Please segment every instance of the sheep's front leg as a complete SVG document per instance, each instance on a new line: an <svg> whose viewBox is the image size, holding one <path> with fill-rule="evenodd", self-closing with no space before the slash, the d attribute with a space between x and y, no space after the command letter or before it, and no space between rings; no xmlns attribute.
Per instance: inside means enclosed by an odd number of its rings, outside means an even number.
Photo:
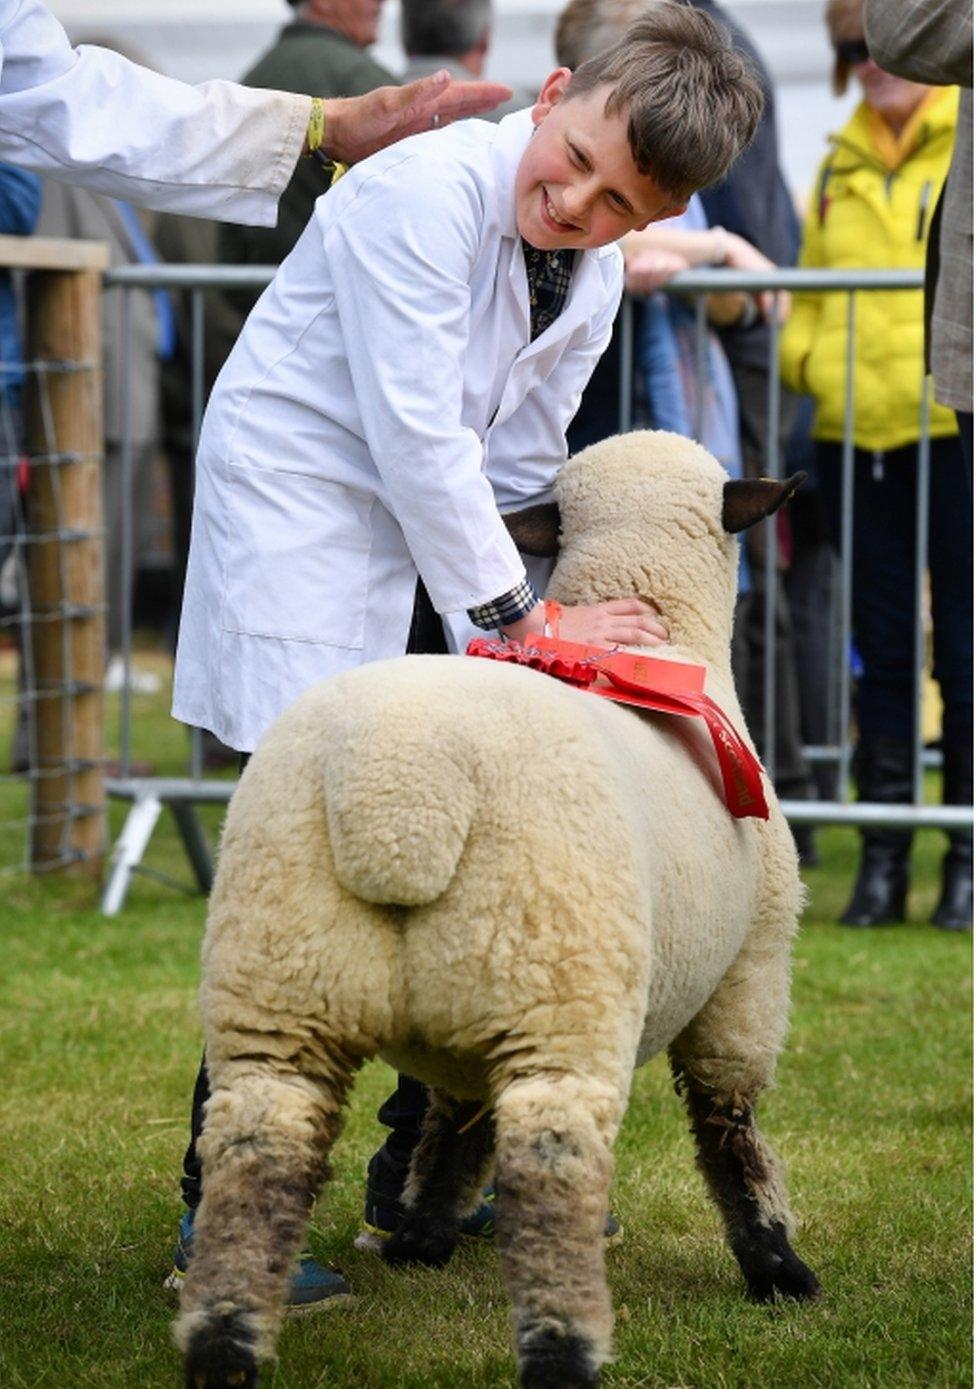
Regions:
<svg viewBox="0 0 976 1389"><path fill-rule="evenodd" d="M259 1364L272 1358L292 1269L300 1250L311 1207L327 1171L327 1154L340 1128L340 1111L349 1077L344 1071L334 1086L302 1075L238 1070L233 1064L211 1069L212 1089L199 1148L203 1164L203 1195L194 1224L194 1250L182 1291L175 1339L184 1353L187 1389L249 1389L257 1384Z"/></svg>
<svg viewBox="0 0 976 1389"><path fill-rule="evenodd" d="M406 1213L397 1230L383 1245L383 1257L391 1264L420 1263L436 1267L446 1264L455 1248L462 1220L476 1207L492 1161L494 1143L491 1113L476 1102L459 1102L444 1092L433 1089L421 1136L412 1157L409 1176L402 1198Z"/></svg>
<svg viewBox="0 0 976 1389"><path fill-rule="evenodd" d="M777 1294L796 1299L816 1298L820 1290L815 1274L796 1256L789 1242L794 1230L782 1162L757 1129L754 1110L760 1092L770 1083L786 1027L789 999L788 937L772 948L759 937L747 945L707 1004L674 1043L669 1053L678 1091L684 1095L697 1148L698 1165L723 1218L729 1243L746 1279L749 1297L769 1302Z"/></svg>
<svg viewBox="0 0 976 1389"><path fill-rule="evenodd" d="M620 1116L620 1098L607 1087L585 1077L564 1075L516 1081L501 1092L496 1104L496 1237L505 1281L512 1301L515 1338L522 1389L591 1389L599 1383L600 1367L609 1356L613 1316L604 1270L604 1227L612 1169L612 1146Z"/></svg>

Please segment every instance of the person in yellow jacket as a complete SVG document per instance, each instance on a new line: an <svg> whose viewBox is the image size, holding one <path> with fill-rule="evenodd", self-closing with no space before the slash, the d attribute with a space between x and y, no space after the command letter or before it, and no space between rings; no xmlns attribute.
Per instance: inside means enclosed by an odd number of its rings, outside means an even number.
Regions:
<svg viewBox="0 0 976 1389"><path fill-rule="evenodd" d="M924 385L922 291L857 293L854 356L853 429L855 460L853 626L863 668L857 695L858 745L855 769L860 799L893 803L911 801L913 762L916 473ZM842 132L833 136L816 180L804 229L800 265L835 269L922 268L929 225L951 159L959 90L924 86L885 73L871 60L864 39L862 0L828 0L825 17L835 53L834 91L842 93L852 72L864 95ZM960 447L956 418L950 409L930 403L931 463L929 550L936 678L943 694L944 799L960 804L972 801L972 470ZM837 538L839 532L841 454L844 435L848 295L840 293L798 294L782 339L781 366L785 384L815 397L816 466ZM864 832L859 877L842 921L855 927L904 920L911 833L870 829ZM942 894L933 921L944 928L964 929L972 925L972 839L953 833L944 865Z"/></svg>

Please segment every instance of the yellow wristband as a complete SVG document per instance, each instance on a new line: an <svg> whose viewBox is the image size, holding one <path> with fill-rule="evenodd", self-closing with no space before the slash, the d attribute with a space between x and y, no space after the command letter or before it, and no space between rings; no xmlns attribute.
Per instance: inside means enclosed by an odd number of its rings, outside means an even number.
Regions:
<svg viewBox="0 0 976 1389"><path fill-rule="evenodd" d="M325 113L324 102L322 98L314 97L312 102L307 131L306 142L308 154L312 155L322 147L325 137Z"/></svg>

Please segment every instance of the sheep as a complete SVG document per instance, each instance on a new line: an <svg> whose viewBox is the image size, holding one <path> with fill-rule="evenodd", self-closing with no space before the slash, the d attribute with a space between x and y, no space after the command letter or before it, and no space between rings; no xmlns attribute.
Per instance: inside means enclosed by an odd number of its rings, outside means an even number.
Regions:
<svg viewBox="0 0 976 1389"><path fill-rule="evenodd" d="M802 895L791 834L768 783L769 820L733 818L726 809L707 732L700 722L627 709L524 667L459 657L415 656L363 666L315 686L289 708L262 740L231 801L208 919L201 1000L212 1089L201 1144L205 1186L176 1332L192 1389L256 1384L259 1363L272 1357L288 1280L358 1066L376 1054L431 1086L432 1102L405 1193L406 1217L384 1248L389 1263L444 1264L491 1170L495 1174L498 1252L511 1303L521 1385L594 1387L611 1350L612 1310L605 1278L603 1228L617 1135L634 1067L666 1048L697 1146L697 1159L753 1299L815 1297L819 1283L789 1244L793 1225L780 1162L755 1125L756 1098L770 1082L787 1027L791 947ZM733 482L700 446L667 433L639 432L594 445L565 464L553 503L507 518L524 551L557 554L549 595L566 604L636 596L658 603L672 640L659 654L706 665L708 691L746 736L729 669L737 532L782 504L796 482Z"/></svg>

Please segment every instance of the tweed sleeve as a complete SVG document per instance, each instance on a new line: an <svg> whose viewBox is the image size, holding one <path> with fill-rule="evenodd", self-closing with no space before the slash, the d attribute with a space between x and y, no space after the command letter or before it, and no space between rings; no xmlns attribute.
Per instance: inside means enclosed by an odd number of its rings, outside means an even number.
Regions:
<svg viewBox="0 0 976 1389"><path fill-rule="evenodd" d="M973 86L973 0L874 0L866 0L865 9L866 38L872 57L885 70L915 82L968 87Z"/></svg>

